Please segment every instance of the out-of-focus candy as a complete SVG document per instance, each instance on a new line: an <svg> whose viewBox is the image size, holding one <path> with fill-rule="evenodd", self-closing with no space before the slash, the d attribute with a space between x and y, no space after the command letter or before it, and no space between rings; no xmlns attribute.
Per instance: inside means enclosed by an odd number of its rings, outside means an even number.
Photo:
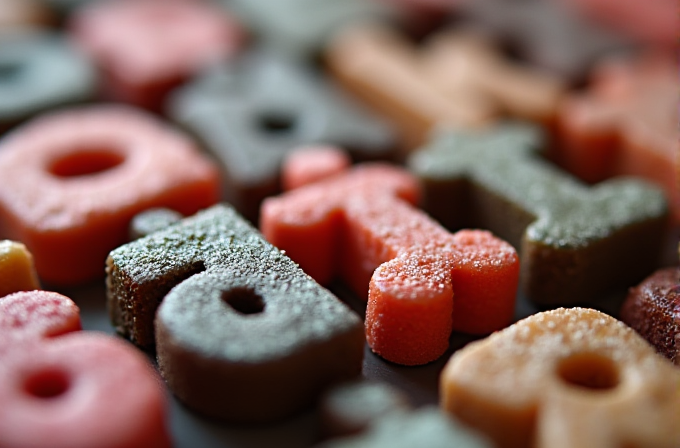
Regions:
<svg viewBox="0 0 680 448"><path fill-rule="evenodd" d="M519 250L522 263L521 285L527 297L536 303L547 305L582 303L599 299L603 293L629 286L655 269L664 241L669 208L662 190L651 184L637 179L615 179L590 187L541 158L539 154L543 141L537 128L526 125L506 124L481 132L444 131L434 137L430 144L412 156L408 164L423 183L425 192L424 209L449 229L477 227L488 229L510 242Z"/></svg>
<svg viewBox="0 0 680 448"><path fill-rule="evenodd" d="M579 81L585 78L593 64L604 55L614 52L626 52L630 50L630 44L623 37L603 28L577 13L559 0L463 0L459 8L469 19L472 25L480 28L496 38L498 42L510 47L531 63L571 80Z"/></svg>
<svg viewBox="0 0 680 448"><path fill-rule="evenodd" d="M394 156L396 143L392 130L380 119L366 111L334 87L301 66L271 53L255 53L221 67L179 92L170 107L170 115L194 134L219 161L223 172L224 189L223 197L248 219L256 223L262 199L280 191L280 168L287 154L301 145L332 144L346 148L354 160L390 159Z"/></svg>
<svg viewBox="0 0 680 448"><path fill-rule="evenodd" d="M0 240L0 297L16 292L41 289L31 254L24 245L17 242L6 240Z"/></svg>
<svg viewBox="0 0 680 448"><path fill-rule="evenodd" d="M105 0L87 5L77 10L70 24L71 33L77 45L94 60L102 72L104 93L108 99L125 102L160 112L163 106L166 94L204 69L233 55L243 43L243 33L240 26L220 8L206 1L198 0Z"/></svg>
<svg viewBox="0 0 680 448"><path fill-rule="evenodd" d="M4 32L10 29L17 28L47 26L52 25L54 18L51 10L44 1L38 0L0 0L0 32Z"/></svg>
<svg viewBox="0 0 680 448"><path fill-rule="evenodd" d="M45 111L90 100L94 97L96 85L96 75L92 64L59 35L48 32L24 29L0 33L0 133L12 126Z"/></svg>
<svg viewBox="0 0 680 448"><path fill-rule="evenodd" d="M594 74L588 93L570 95L561 106L559 121L559 159L566 169L589 182L598 182L610 177L624 175L639 176L659 184L667 193L676 222L680 222L680 193L678 189L676 168L680 155L678 144L678 105L680 101L680 92L678 88L678 68L676 58L668 54L658 53L635 59L612 59L601 62Z"/></svg>
<svg viewBox="0 0 680 448"><path fill-rule="evenodd" d="M412 149L424 143L433 129L441 125L466 129L483 127L505 115L548 124L553 122L564 87L558 78L508 61L495 50L489 41L477 34L454 30L441 32L430 38L419 51L395 32L384 26L373 24L360 24L345 29L333 40L325 54L331 74L348 90L393 122L399 131L407 149Z"/></svg>
<svg viewBox="0 0 680 448"><path fill-rule="evenodd" d="M68 298L53 292L42 291L18 292L0 299L0 423L0 446L7 448L90 448L95 446L105 448L168 448L172 445L165 425L166 401L158 378L148 360L140 353L126 343L102 334L80 332L79 308Z"/></svg>

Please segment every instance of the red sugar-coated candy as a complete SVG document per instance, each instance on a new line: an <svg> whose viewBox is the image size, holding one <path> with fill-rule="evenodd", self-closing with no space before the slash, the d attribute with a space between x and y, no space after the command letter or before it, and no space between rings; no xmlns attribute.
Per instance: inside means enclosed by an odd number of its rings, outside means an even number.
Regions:
<svg viewBox="0 0 680 448"><path fill-rule="evenodd" d="M33 254L38 275L45 281L62 284L73 284L104 276L104 262L109 251L127 241L129 223L133 216L149 208L168 207L187 216L218 201L219 196L218 171L190 140L147 114L123 106L92 106L43 116L19 128L0 142L0 235L23 242Z"/></svg>
<svg viewBox="0 0 680 448"><path fill-rule="evenodd" d="M638 59L611 59L600 64L595 71L590 89L584 94L573 95L565 100L559 111L560 154L561 162L567 169L588 182L598 182L613 176L630 175L643 177L661 185L668 195L676 222L680 222L680 192L678 191L675 166L679 157L677 138L677 70L675 58L667 54L660 53L647 55Z"/></svg>
<svg viewBox="0 0 680 448"><path fill-rule="evenodd" d="M12 344L19 341L36 340L53 337L80 330L81 325L78 307L71 299L55 292L43 291L31 291L19 292L0 298L0 353L6 343Z"/></svg>
<svg viewBox="0 0 680 448"><path fill-rule="evenodd" d="M154 110L161 110L166 93L209 65L231 56L242 45L243 33L240 26L220 8L205 1L171 0L110 0L99 2L93 2L76 13L71 25L71 30L77 44L96 61L104 75L104 89L108 97Z"/></svg>
<svg viewBox="0 0 680 448"><path fill-rule="evenodd" d="M329 177L335 174L342 173L351 165L351 161L348 155L342 150L336 147L328 146L311 146L297 149L286 157L282 170L282 186L285 191L291 190Z"/></svg>
<svg viewBox="0 0 680 448"><path fill-rule="evenodd" d="M168 448L171 444L165 426L165 398L160 381L149 363L142 354L124 342L102 334L81 332L79 309L71 299L55 292L39 291L18 292L0 299L0 437L0 446L4 448L140 448Z"/></svg>
<svg viewBox="0 0 680 448"><path fill-rule="evenodd" d="M360 296L369 295L366 322L367 340L373 351L392 362L408 365L422 364L435 360L446 350L451 330L483 335L502 328L512 321L519 271L519 262L515 250L508 244L484 231L462 231L452 234L412 205L417 202L420 192L417 181L405 170L387 165L367 164L355 168L345 174L268 199L263 203L260 228L267 239L285 252L319 283L326 283L338 274Z"/></svg>
<svg viewBox="0 0 680 448"><path fill-rule="evenodd" d="M91 333L73 333L45 342L25 343L20 350L13 350L4 355L0 367L0 446L7 448L166 448L171 446L165 427L165 400L160 382L143 355L124 342L108 336Z"/></svg>

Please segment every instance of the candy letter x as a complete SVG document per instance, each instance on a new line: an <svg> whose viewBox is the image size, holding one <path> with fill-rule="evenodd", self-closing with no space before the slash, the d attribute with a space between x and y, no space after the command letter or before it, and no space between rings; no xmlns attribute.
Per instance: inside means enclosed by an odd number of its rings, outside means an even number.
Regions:
<svg viewBox="0 0 680 448"><path fill-rule="evenodd" d="M502 328L512 321L519 270L518 255L509 244L484 231L462 231L452 234L414 206L420 194L417 180L405 170L387 165L367 164L317 183L311 184L264 201L261 216L261 230L269 241L283 250L319 283L326 283L339 276L362 298L368 293L366 336L373 351L389 361L407 365L423 364L437 359L447 348L451 330L483 335Z"/></svg>

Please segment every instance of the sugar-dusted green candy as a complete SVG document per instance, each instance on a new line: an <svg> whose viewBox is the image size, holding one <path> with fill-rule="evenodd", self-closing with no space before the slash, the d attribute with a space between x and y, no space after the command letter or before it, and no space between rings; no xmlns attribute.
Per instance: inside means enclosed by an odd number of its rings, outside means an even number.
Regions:
<svg viewBox="0 0 680 448"><path fill-rule="evenodd" d="M515 246L519 251L522 265L521 284L527 296L536 303L544 305L570 304L592 301L608 291L633 285L654 269L662 246L668 209L662 190L640 180L617 178L592 186L584 184L540 157L543 140L537 128L513 122L480 132L443 131L435 135L430 143L411 157L409 165L422 181L425 189L424 209L450 229L473 226L488 229Z"/></svg>
<svg viewBox="0 0 680 448"><path fill-rule="evenodd" d="M112 320L118 331L143 348L156 348L160 371L173 393L189 407L208 416L230 421L261 422L283 418L311 405L325 389L335 382L348 380L360 374L363 356L364 338L362 320L327 290L316 283L282 252L264 240L260 233L230 207L218 205L112 251L107 262L107 292Z"/></svg>

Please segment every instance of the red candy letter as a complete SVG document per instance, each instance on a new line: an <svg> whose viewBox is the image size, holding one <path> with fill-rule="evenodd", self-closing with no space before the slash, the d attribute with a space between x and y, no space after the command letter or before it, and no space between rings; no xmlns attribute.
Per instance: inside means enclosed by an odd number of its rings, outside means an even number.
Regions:
<svg viewBox="0 0 680 448"><path fill-rule="evenodd" d="M393 362L409 365L423 364L437 359L446 350L451 329L480 335L505 327L512 319L519 272L518 256L510 245L483 231L460 231L453 235L415 207L420 192L417 182L409 173L399 168L378 164L362 166L324 181L295 190L280 197L266 199L261 214L261 229L267 239L283 250L318 282L326 283L338 274L362 297L369 291L366 324L367 340L374 352Z"/></svg>
<svg viewBox="0 0 680 448"><path fill-rule="evenodd" d="M166 448L171 445L165 426L165 400L160 384L147 360L138 352L123 342L101 334L80 332L79 310L71 300L57 293L41 291L15 293L0 299L0 445L4 448L93 448Z"/></svg>

